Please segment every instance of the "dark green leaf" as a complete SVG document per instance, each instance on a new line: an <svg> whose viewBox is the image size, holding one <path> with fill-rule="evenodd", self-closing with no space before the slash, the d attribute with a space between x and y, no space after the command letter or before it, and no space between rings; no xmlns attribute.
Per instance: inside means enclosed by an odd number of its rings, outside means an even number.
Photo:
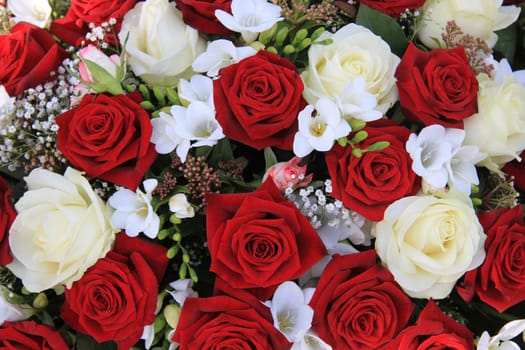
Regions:
<svg viewBox="0 0 525 350"><path fill-rule="evenodd" d="M400 57L402 57L409 43L401 27L394 19L387 15L361 4L356 18L356 23L368 28L377 35L382 37L389 45L394 53Z"/></svg>
<svg viewBox="0 0 525 350"><path fill-rule="evenodd" d="M502 54L506 58L507 58L510 64L513 65L515 57L517 41L517 24L516 22L504 29L496 32L498 36L498 40L494 48L494 50Z"/></svg>
<svg viewBox="0 0 525 350"><path fill-rule="evenodd" d="M116 344L113 342L97 343L93 338L89 336L84 334L78 333L77 338L75 349L78 350L116 350L117 348Z"/></svg>

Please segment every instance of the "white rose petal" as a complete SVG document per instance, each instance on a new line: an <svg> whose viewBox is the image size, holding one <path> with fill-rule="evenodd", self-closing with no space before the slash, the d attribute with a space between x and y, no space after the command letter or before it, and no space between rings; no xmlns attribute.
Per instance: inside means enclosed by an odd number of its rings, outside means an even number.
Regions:
<svg viewBox="0 0 525 350"><path fill-rule="evenodd" d="M405 292L412 297L441 299L447 297L459 278L466 272L479 266L485 258L484 243L486 237L468 197L460 192L450 191L446 197L440 198L429 196L412 196L403 198L391 204L386 210L383 220L375 224L373 231L376 237L375 247L378 255Z"/></svg>
<svg viewBox="0 0 525 350"><path fill-rule="evenodd" d="M386 112L398 99L398 92L396 87L394 73L401 59L392 53L388 44L380 37L374 34L365 27L352 23L340 28L336 33L324 32L318 40L333 39L332 43L328 45L312 45L308 51L308 65L301 75L305 85L303 95L309 104L315 104L318 99L322 97L332 98L342 94L348 81L356 79L361 79L365 82L366 92L376 97L377 105L374 109L382 113Z"/></svg>
<svg viewBox="0 0 525 350"><path fill-rule="evenodd" d="M509 6L502 6L502 0L478 0L474 1L456 0L426 0L422 10L422 20L417 34L419 39L429 48L436 48L445 46L441 34L445 32L445 28L448 21L454 20L464 33L486 41L489 46L493 47L497 41L497 36L494 32L505 28L517 20L521 9L513 5Z"/></svg>
<svg viewBox="0 0 525 350"><path fill-rule="evenodd" d="M195 58L205 50L205 42L199 35L198 31L186 25L183 21L180 11L175 7L175 3L167 0L145 0L137 3L124 17L121 29L119 33L119 40L126 49L128 56L128 61L132 71L146 82L153 85L174 86L181 77L188 77L192 75L191 66Z"/></svg>
<svg viewBox="0 0 525 350"><path fill-rule="evenodd" d="M10 229L9 243L15 261L6 266L19 278L30 292L37 292L63 285L70 288L73 282L81 278L85 271L110 250L117 229L111 226L110 221L111 210L95 193L87 180L76 169L68 168L63 176L43 169L35 169L25 178L28 189L15 205L18 214Z"/></svg>

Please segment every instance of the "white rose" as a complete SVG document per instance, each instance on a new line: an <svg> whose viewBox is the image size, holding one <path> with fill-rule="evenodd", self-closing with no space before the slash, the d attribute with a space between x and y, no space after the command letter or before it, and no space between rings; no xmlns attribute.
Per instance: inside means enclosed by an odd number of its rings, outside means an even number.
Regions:
<svg viewBox="0 0 525 350"><path fill-rule="evenodd" d="M167 0L147 0L137 3L124 17L119 37L120 42L124 45L128 54L128 61L132 71L146 82L153 85L174 86L181 77L188 78L192 75L191 66L196 57L206 50L206 41L198 36L200 32L184 24L180 11L175 7L175 3ZM128 36L127 45L125 42Z"/></svg>
<svg viewBox="0 0 525 350"><path fill-rule="evenodd" d="M304 96L308 103L314 105L317 100L322 97L334 98L341 95L347 83L352 80L359 78L364 79L366 91L376 97L378 106L374 108L384 113L398 100L398 95L394 73L401 59L392 53L388 44L365 27L354 24L349 24L339 29L336 33L324 32L318 40L333 39L332 43L328 45L312 45L308 52L309 63L301 76L305 85Z"/></svg>
<svg viewBox="0 0 525 350"><path fill-rule="evenodd" d="M35 25L42 28L46 28L50 26L51 20L52 9L48 0L11 0L7 2L8 9L16 16L12 19L16 22L27 22Z"/></svg>
<svg viewBox="0 0 525 350"><path fill-rule="evenodd" d="M7 126L10 120L10 114L14 111L14 106L15 98L10 96L3 85L0 85L0 134L5 136L6 132Z"/></svg>
<svg viewBox="0 0 525 350"><path fill-rule="evenodd" d="M444 45L441 34L444 33L447 22L454 20L464 33L486 41L490 47L494 47L498 38L494 32L505 28L517 20L521 9L513 5L509 6L502 6L502 0L426 0L422 10L423 14L421 24L417 34L419 39L429 48L437 48Z"/></svg>
<svg viewBox="0 0 525 350"><path fill-rule="evenodd" d="M9 242L14 261L6 266L19 278L30 292L38 292L63 285L71 287L72 283L81 278L85 271L110 250L116 231L110 224L110 209L94 192L86 178L77 170L68 168L63 176L43 169L35 169L25 179L28 189L15 205L18 214L9 232Z"/></svg>
<svg viewBox="0 0 525 350"><path fill-rule="evenodd" d="M477 77L479 82L478 101L478 113L464 120L464 129L466 136L463 145L473 145L478 147L480 151L489 155L486 159L478 164L495 171L507 162L518 157L521 151L525 149L525 87L519 83L513 75L508 75L500 82L490 79L483 74Z"/></svg>
<svg viewBox="0 0 525 350"><path fill-rule="evenodd" d="M375 247L378 255L402 288L410 297L441 299L447 297L460 277L466 272L479 266L485 258L484 243L486 237L469 200L465 195L458 193L456 197L439 198L432 196L412 196L403 198L390 205L385 212L384 219L376 224L372 231L376 237Z"/></svg>

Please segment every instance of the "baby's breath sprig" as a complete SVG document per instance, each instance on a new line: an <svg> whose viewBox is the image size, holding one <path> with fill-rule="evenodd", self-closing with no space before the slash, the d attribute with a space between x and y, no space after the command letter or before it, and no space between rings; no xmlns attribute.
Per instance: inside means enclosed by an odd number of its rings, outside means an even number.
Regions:
<svg viewBox="0 0 525 350"><path fill-rule="evenodd" d="M63 66L59 67L57 73L51 73L56 79L42 85L27 89L24 93L16 98L11 112L3 116L2 124L3 126L0 132L0 160L3 166L7 166L9 171L15 171L21 168L25 174L38 166L52 171L61 172L66 164L66 159L57 148L56 141L58 126L55 121L56 117L70 109L71 99L78 94L74 87L78 84L78 80L68 73L73 63L71 60L65 60Z"/></svg>
<svg viewBox="0 0 525 350"><path fill-rule="evenodd" d="M490 76L494 69L493 65L486 63L485 58L489 57L492 53L492 51L485 41L479 38L476 38L469 34L465 34L457 23L453 20L447 22L444 33L442 33L442 38L447 48L452 48L463 47L467 56L471 68L475 74L484 73Z"/></svg>

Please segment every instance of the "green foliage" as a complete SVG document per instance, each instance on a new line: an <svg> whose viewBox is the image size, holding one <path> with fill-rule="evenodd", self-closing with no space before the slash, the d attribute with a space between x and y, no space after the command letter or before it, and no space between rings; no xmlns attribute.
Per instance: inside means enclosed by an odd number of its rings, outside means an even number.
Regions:
<svg viewBox="0 0 525 350"><path fill-rule="evenodd" d="M509 63L513 66L515 61L515 57L517 46L518 26L516 22L504 29L496 32L498 36L498 40L494 48L495 51L501 53L504 57L508 59Z"/></svg>
<svg viewBox="0 0 525 350"><path fill-rule="evenodd" d="M393 19L389 16L364 5L360 4L356 19L356 23L369 29L388 43L393 53L400 57L402 57L409 43L401 26Z"/></svg>

